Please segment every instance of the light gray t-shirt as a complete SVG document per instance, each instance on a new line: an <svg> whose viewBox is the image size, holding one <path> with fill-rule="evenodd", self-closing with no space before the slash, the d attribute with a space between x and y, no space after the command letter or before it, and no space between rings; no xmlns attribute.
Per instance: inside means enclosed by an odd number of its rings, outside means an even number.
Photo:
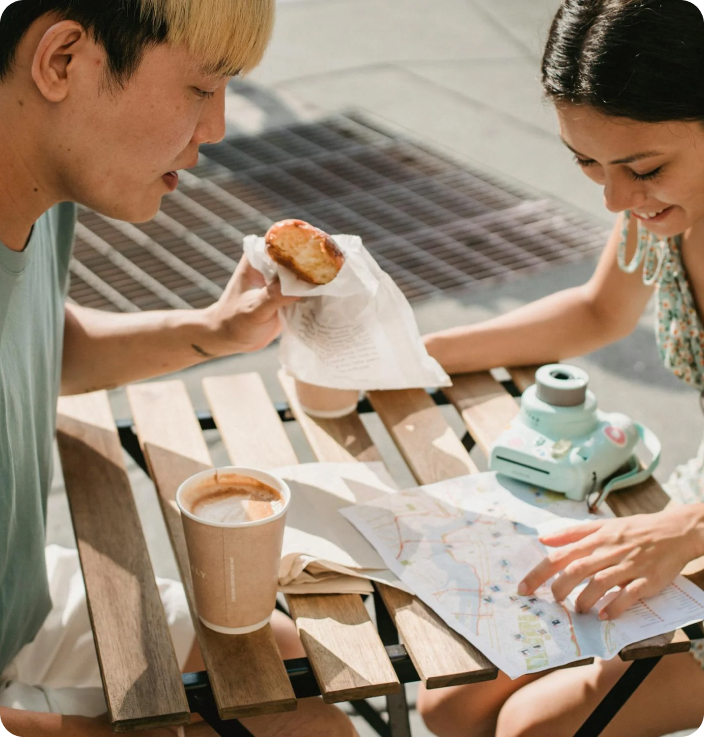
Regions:
<svg viewBox="0 0 704 737"><path fill-rule="evenodd" d="M34 638L51 608L44 553L47 500L52 477L52 443L54 437L63 345L64 309L76 214L74 204L64 203L53 208L37 221L24 252L12 251L0 243L0 674L23 646Z"/></svg>

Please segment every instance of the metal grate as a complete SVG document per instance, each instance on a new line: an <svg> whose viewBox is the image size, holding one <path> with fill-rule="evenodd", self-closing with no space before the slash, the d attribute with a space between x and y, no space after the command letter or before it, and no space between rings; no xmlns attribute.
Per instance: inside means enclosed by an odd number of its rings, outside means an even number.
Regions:
<svg viewBox="0 0 704 737"><path fill-rule="evenodd" d="M183 173L178 191L164 199L162 210L153 221L137 226L115 221L81 208L72 270L71 298L81 305L120 311L206 306L220 295L240 257L243 237L250 233L263 234L273 221L290 217L305 219L329 232L359 234L372 254L412 301L488 279L505 278L528 269L579 259L602 248L606 229L551 201L537 198L402 139L369 126L360 118L338 116L321 122L299 124L204 147L197 169Z"/></svg>

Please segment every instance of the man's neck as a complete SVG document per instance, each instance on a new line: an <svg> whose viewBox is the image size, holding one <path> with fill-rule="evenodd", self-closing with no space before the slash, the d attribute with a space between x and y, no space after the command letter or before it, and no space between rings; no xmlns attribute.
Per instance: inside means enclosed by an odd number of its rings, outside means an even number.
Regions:
<svg viewBox="0 0 704 737"><path fill-rule="evenodd" d="M33 131L37 130L32 124L32 118L37 111L30 111L28 103L10 81L0 85L0 181L0 243L12 250L21 251L25 248L33 226L37 219L56 202L41 179L43 170L38 143L33 140Z"/></svg>

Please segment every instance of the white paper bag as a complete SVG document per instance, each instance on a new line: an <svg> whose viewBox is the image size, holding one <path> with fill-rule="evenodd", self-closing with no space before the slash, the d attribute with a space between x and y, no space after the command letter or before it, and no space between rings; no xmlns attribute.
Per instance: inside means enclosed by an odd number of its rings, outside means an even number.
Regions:
<svg viewBox="0 0 704 737"><path fill-rule="evenodd" d="M248 236L244 242L244 250L251 264L270 282L278 275L284 295L304 297L300 301L282 310L283 328L280 355L281 364L295 378L314 385L339 389L382 390L449 386L453 383L436 360L428 355L422 340L410 305L391 277L382 270L363 245L359 236L337 235L332 237L345 256L346 261L337 277L327 285L317 286L302 281L286 268L276 263L267 255L264 237Z"/></svg>

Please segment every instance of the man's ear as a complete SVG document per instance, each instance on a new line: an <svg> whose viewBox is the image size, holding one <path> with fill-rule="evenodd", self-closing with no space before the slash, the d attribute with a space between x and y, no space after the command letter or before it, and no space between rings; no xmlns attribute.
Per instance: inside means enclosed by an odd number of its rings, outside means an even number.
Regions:
<svg viewBox="0 0 704 737"><path fill-rule="evenodd" d="M85 30L80 24L73 21L65 20L51 26L42 37L35 52L32 65L32 76L39 90L44 97L51 102L60 102L65 99L68 92L69 67L72 61L72 56L81 44L87 41L87 36Z"/></svg>

